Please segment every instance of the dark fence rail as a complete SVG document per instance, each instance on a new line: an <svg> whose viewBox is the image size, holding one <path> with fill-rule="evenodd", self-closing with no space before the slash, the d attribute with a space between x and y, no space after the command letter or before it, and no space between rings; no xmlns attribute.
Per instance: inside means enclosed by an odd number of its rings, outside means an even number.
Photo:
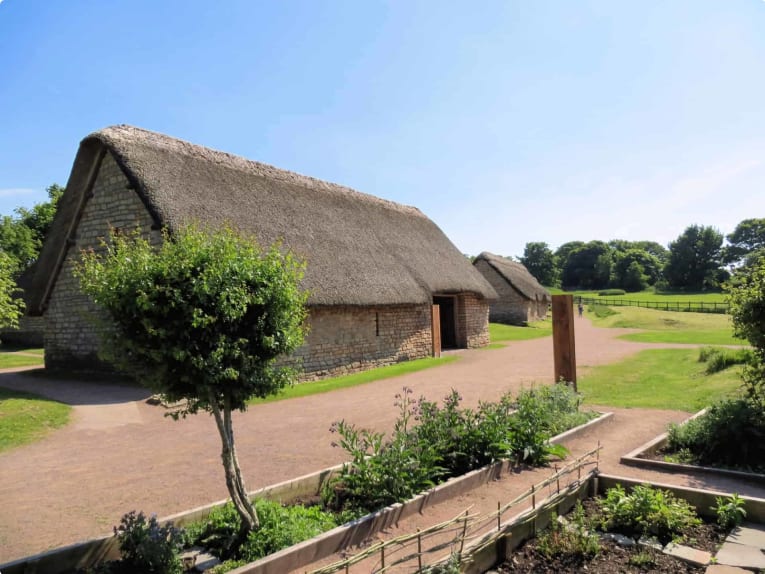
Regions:
<svg viewBox="0 0 765 574"><path fill-rule="evenodd" d="M728 312L728 304L723 302L681 301L648 301L632 300L619 298L597 297L587 298L589 297L575 297L575 301L587 305L622 306L633 306L659 310L710 313L718 313L722 314Z"/></svg>

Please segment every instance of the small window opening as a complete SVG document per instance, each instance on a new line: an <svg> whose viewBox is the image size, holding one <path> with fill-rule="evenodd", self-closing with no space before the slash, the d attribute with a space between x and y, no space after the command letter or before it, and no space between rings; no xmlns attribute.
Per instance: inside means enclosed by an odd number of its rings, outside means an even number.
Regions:
<svg viewBox="0 0 765 574"><path fill-rule="evenodd" d="M379 312L376 312L375 315L375 332L376 336L379 336Z"/></svg>

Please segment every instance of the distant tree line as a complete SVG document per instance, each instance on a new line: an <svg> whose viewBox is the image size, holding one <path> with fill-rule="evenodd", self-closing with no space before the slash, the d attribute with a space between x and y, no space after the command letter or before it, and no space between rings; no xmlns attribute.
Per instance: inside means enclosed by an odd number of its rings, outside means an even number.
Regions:
<svg viewBox="0 0 765 574"><path fill-rule="evenodd" d="M765 219L743 219L727 237L712 226L691 225L665 247L654 241L598 240L588 242L573 241L562 244L554 251L544 242L526 242L523 256L519 259L542 285L567 289L598 290L608 288L619 288L629 292L641 291L653 285L656 289L694 292L719 290L730 275L729 269L754 265L765 253Z"/></svg>

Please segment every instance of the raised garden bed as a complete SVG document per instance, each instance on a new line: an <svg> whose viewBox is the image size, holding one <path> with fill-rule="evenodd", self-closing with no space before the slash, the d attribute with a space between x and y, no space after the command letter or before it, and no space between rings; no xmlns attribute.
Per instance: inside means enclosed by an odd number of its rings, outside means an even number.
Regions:
<svg viewBox="0 0 765 574"><path fill-rule="evenodd" d="M667 455L666 449L668 441L668 433L664 433L621 457L620 462L626 465L651 469L659 469L672 471L680 473L690 473L714 476L723 476L758 484L765 484L765 474L707 466L696 465L685 463L671 462L666 459ZM686 424L690 421L702 416L708 411L704 409L696 413L680 424Z"/></svg>
<svg viewBox="0 0 765 574"><path fill-rule="evenodd" d="M703 526L690 528L686 542L665 545L643 536L641 544L637 544L635 538L606 535L597 535L601 550L596 556L585 560L575 554L548 560L540 551L540 535L561 515L567 515L580 500L589 513L593 511L592 497L604 494L619 484L628 490L642 484L637 481L623 477L598 474L593 472L581 483L573 483L562 491L539 502L535 508L521 513L503 525L500 531L477 541L465 549L461 557L461 572L468 574L481 574L490 569L503 574L533 572L590 572L599 573L622 572L644 572L646 564L651 563L650 572L705 572L705 564L715 561L712 556L722 542L723 534L713 523L717 517L711 509L723 493L659 484L652 485L687 502L707 523ZM761 523L765 520L765 500L743 496L748 520ZM557 530L577 527L576 519L567 518L567 523ZM549 540L541 545L550 548Z"/></svg>
<svg viewBox="0 0 765 574"><path fill-rule="evenodd" d="M452 479L404 503L393 504L381 510L242 567L232 571L238 573L278 574L298 568L349 547L360 543L402 519L435 504L473 489L510 471L512 464L507 461L502 461ZM114 536L107 536L0 565L3 574L24 574L28 568L35 568L36 574L58 574L118 557L117 545ZM328 480L341 470L342 464L294 480L281 483L251 493L252 498L264 498L288 504L297 500L303 500L318 496ZM175 525L182 526L207 517L212 510L223 505L226 501L218 502L164 518L161 522L173 521ZM612 413L606 413L587 423L552 438L549 442L557 444L607 420Z"/></svg>

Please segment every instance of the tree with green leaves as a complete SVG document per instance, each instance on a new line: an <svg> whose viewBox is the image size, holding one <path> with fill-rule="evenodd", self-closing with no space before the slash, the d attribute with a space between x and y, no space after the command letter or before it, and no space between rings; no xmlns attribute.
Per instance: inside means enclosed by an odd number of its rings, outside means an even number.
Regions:
<svg viewBox="0 0 765 574"><path fill-rule="evenodd" d="M624 251L616 252L612 269L612 285L630 291L642 291L649 285L655 284L660 275L661 265L658 259L650 253L642 249L630 248Z"/></svg>
<svg viewBox="0 0 765 574"><path fill-rule="evenodd" d="M765 218L753 218L743 220L737 225L733 232L725 236L728 244L723 250L723 263L727 264L736 265L742 263L751 254L755 252L765 250Z"/></svg>
<svg viewBox="0 0 765 574"><path fill-rule="evenodd" d="M558 278L557 268L555 262L555 258L547 243L541 242L529 242L525 244L524 254L519 260L537 280L544 286L553 287L557 286Z"/></svg>
<svg viewBox="0 0 765 574"><path fill-rule="evenodd" d="M237 543L242 543L248 532L259 527L259 520L246 491L235 449L231 412L246 409L249 398L266 397L295 380L296 370L277 361L303 344L306 294L299 288L304 266L277 245L262 251L253 240L228 229L213 231L192 226L167 234L157 249L137 233L126 235L113 232L100 249L84 252L76 272L84 292L108 314L112 327L102 329L102 356L171 402L185 401L185 406L175 417L205 411L213 415L222 443L222 458L227 488L242 522Z"/></svg>
<svg viewBox="0 0 765 574"><path fill-rule="evenodd" d="M30 209L19 207L14 210L15 216L3 216L0 222L0 248L14 259L17 263L17 271L21 272L30 266L37 258L53 219L60 199L64 192L64 188L56 184L53 184L46 189L48 196L48 201L36 204Z"/></svg>
<svg viewBox="0 0 765 574"><path fill-rule="evenodd" d="M564 288L600 289L608 286L610 278L612 262L612 255L611 248L605 243L601 241L591 241L570 251L563 267L561 277Z"/></svg>
<svg viewBox="0 0 765 574"><path fill-rule="evenodd" d="M750 397L757 400L765 407L765 258L760 258L755 264L739 268L733 275L731 280L726 286L729 311L734 327L734 334L738 337L748 340L754 350L755 359L753 363L746 367L744 373L745 387Z"/></svg>
<svg viewBox="0 0 765 574"><path fill-rule="evenodd" d="M723 236L718 230L710 226L691 225L687 227L680 236L669 244L669 258L664 270L664 276L669 286L674 289L693 291L715 290L720 288L722 277L720 267L721 263L720 259Z"/></svg>
<svg viewBox="0 0 765 574"><path fill-rule="evenodd" d="M16 262L11 256L0 250L0 328L17 328L19 319L23 314L25 306L23 301L20 297L16 296L20 290L17 287L13 276L16 269Z"/></svg>

